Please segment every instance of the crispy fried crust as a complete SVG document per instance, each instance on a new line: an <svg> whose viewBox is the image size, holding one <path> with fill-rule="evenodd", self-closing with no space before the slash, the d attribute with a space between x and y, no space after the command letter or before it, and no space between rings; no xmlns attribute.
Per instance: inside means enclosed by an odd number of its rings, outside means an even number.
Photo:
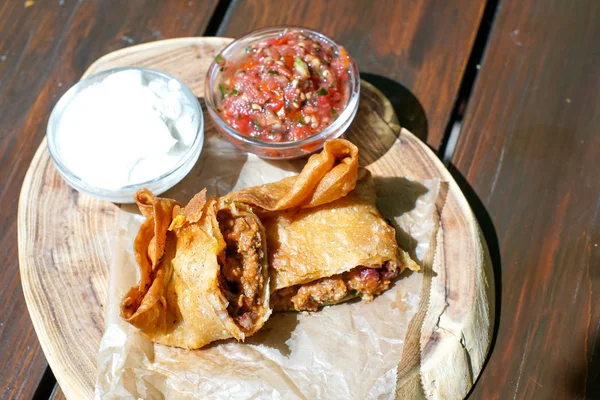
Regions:
<svg viewBox="0 0 600 400"><path fill-rule="evenodd" d="M398 248L394 230L381 216L376 206L376 196L373 182L369 172L358 167L358 149L350 142L340 139L327 142L322 153L312 156L299 175L266 185L244 189L230 194L225 198L249 204L261 218L266 229L272 292L298 285L308 284L317 280L348 272L359 267L379 268L390 263L396 266L399 274L404 268L419 269L406 252ZM340 291L331 289L328 297L337 301ZM323 291L319 290L319 298ZM363 293L372 297L371 293Z"/></svg>
<svg viewBox="0 0 600 400"><path fill-rule="evenodd" d="M173 200L158 198L145 189L136 193L136 201L146 220L142 225L134 244L134 250L141 274L140 282L127 293L121 304L122 317L155 342L186 348L199 348L213 341L232 337L241 340L259 330L271 313L269 303L270 293L275 292L275 297L281 298L282 290L294 291L296 308L312 309L324 303L332 303L345 299L350 292L362 291L368 297L388 289L390 275L382 271L380 283L367 270L393 266L396 273L405 268L418 269L407 253L397 247L394 229L384 221L376 208L374 187L369 171L358 168L358 149L345 139L327 141L322 152L311 157L299 175L270 184L239 190L219 199L211 198L207 200L205 191L200 192L184 207ZM363 270L367 271L365 277L358 273Z"/></svg>
<svg viewBox="0 0 600 400"><path fill-rule="evenodd" d="M140 284L129 291L121 303L121 314L125 320L138 328L153 341L167 345L193 349L201 347L213 341L232 337L241 340L260 329L270 314L267 263L264 255L265 239L264 229L259 219L243 204L229 212L235 216L242 213L243 217L251 221L256 228L253 233L257 238L263 256L258 258L262 285L255 289L260 292L256 297L257 304L254 310L258 317L242 329L228 313L228 299L223 294L219 278L221 271L220 258L226 257L225 253L227 245L221 233L217 216L219 204L215 198L205 201L205 194L195 197L188 206L173 215L177 202L156 197L147 191L141 191L136 197L141 210L147 218L140 229L133 248L141 271Z"/></svg>

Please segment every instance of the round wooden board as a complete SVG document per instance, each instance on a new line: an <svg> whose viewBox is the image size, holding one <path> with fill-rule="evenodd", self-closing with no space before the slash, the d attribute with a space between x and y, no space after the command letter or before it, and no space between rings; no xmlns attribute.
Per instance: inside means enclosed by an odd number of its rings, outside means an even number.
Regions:
<svg viewBox="0 0 600 400"><path fill-rule="evenodd" d="M429 148L409 132L399 127L391 105L378 90L363 82L359 112L346 137L359 146L361 162L376 176L421 179L439 178L443 183L443 195L436 208L439 223L435 254L431 254L424 275L420 309L410 324L397 374L397 398L431 398L452 399L465 397L481 371L491 340L494 316L493 276L488 253L477 223L464 196L447 170ZM44 140L36 152L24 181L19 203L18 222L20 267L23 289L30 314L42 347L59 384L68 398L92 398L94 391L97 353L104 328L103 307L108 289L108 272L111 259L111 237L115 227L118 205L79 194L61 179L52 162ZM84 76L109 68L134 65L159 69L182 79L199 98L203 96L204 74L213 58L231 39L221 38L182 38L134 46L107 55L94 62ZM210 120L205 116L207 135L214 131Z"/></svg>

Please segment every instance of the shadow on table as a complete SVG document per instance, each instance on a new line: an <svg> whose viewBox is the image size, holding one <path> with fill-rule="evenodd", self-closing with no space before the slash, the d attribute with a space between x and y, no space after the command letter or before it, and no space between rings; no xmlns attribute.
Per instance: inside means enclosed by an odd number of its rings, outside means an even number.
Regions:
<svg viewBox="0 0 600 400"><path fill-rule="evenodd" d="M397 223L397 218L415 209L418 199L430 190L420 183L415 181L411 181L404 177L390 177L374 176L373 179L375 185L377 196L377 205L379 210L386 219L389 224L395 228L397 243L402 249L408 252L411 258L423 266L416 253L418 241L413 237Z"/></svg>
<svg viewBox="0 0 600 400"><path fill-rule="evenodd" d="M496 343L500 325L502 288L501 257L498 239L494 225L492 220L484 205L466 179L452 164L447 168L465 196L478 222L485 240L487 244L492 264L494 279L495 298L494 311L494 327L490 346L487 357L479 376L482 374L486 367Z"/></svg>
<svg viewBox="0 0 600 400"><path fill-rule="evenodd" d="M408 88L397 82L385 77L368 73L361 73L361 79L370 83L382 92L390 102L398 119L400 126L408 130L425 143L428 135L428 124L425 112L421 104L417 98Z"/></svg>
<svg viewBox="0 0 600 400"><path fill-rule="evenodd" d="M591 345L592 353L587 357L586 364L576 366L570 373L568 384L570 391L574 399L600 399L600 338L596 334L595 342ZM588 346L586 338L584 338L584 346Z"/></svg>
<svg viewBox="0 0 600 400"><path fill-rule="evenodd" d="M375 162L385 155L396 142L401 131L400 127L410 130L424 141L427 136L427 122L423 108L415 96L405 87L401 84L384 77L372 74L361 74L362 82L359 107L355 118L343 137L351 141L359 148L361 166L367 166Z"/></svg>

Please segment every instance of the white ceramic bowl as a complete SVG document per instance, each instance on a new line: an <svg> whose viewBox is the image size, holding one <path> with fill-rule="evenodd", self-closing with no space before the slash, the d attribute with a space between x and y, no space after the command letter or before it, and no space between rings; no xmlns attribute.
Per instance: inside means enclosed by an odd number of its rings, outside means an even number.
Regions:
<svg viewBox="0 0 600 400"><path fill-rule="evenodd" d="M81 80L64 94L53 109L48 122L47 131L47 143L50 154L59 173L68 184L77 190L100 199L120 203L132 203L135 192L142 188L147 188L157 195L171 188L187 175L197 161L202 150L204 138L204 125L203 116L199 102L190 89L177 79L165 73L147 68L133 67L106 70ZM192 126L196 131L191 146L181 153L180 157L173 167L152 179L114 189L103 188L87 182L78 175L78 171L70 169L64 161L65 156L61 152L59 129L62 116L72 100L85 89L116 73L130 70L140 71L144 77L168 82L174 79L179 85L181 103L192 108ZM111 162L110 154L106 154L106 163ZM96 167L101 169L102 165Z"/></svg>

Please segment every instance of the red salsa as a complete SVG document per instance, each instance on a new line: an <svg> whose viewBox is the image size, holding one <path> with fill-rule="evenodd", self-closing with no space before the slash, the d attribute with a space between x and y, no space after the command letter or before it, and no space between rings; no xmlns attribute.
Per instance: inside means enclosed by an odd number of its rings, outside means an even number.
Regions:
<svg viewBox="0 0 600 400"><path fill-rule="evenodd" d="M298 141L320 132L332 123L344 109L349 97L348 83L349 65L349 57L343 47L334 47L316 38L312 38L298 31L288 31L276 37L254 43L246 48L245 53L239 59L226 61L221 56L217 56L216 61L221 67L221 77L219 87L222 98L217 110L227 124L243 135L267 142L277 142Z"/></svg>

